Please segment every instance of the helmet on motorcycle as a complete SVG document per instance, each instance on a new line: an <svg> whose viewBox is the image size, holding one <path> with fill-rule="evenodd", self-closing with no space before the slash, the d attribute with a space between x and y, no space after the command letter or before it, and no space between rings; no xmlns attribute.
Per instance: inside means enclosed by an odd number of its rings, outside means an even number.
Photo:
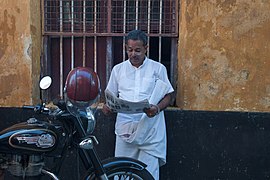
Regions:
<svg viewBox="0 0 270 180"><path fill-rule="evenodd" d="M65 83L65 87L64 91L65 95L65 100L67 104L68 107L72 107L78 109L84 109L91 106L97 102L99 98L101 90L100 89L100 84L98 76L91 68L83 67L77 67L70 71L68 75Z"/></svg>

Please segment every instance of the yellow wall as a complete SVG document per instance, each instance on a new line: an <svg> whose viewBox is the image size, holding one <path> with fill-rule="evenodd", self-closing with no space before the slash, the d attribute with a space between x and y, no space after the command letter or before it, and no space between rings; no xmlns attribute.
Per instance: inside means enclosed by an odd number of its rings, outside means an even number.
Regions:
<svg viewBox="0 0 270 180"><path fill-rule="evenodd" d="M178 56L179 60L178 65L178 85L177 104L183 109L204 110L263 111L270 111L270 1L266 0L197 0L192 1L186 0L180 0L181 7L180 14L180 25L179 29L180 33Z"/></svg>
<svg viewBox="0 0 270 180"><path fill-rule="evenodd" d="M176 100L178 106L183 109L202 110L214 110L269 111L270 105L270 0L196 0L192 1L186 0L180 0L179 24L178 72L178 86ZM38 83L40 71L40 62L42 42L41 39L41 33L40 0L0 0L0 106L18 106L36 103L39 99L39 92Z"/></svg>
<svg viewBox="0 0 270 180"><path fill-rule="evenodd" d="M40 60L41 39L40 8L40 2L37 0L0 0L0 77L0 106L21 106L27 104L31 104L39 99L39 93L38 82L40 67L39 68Z"/></svg>

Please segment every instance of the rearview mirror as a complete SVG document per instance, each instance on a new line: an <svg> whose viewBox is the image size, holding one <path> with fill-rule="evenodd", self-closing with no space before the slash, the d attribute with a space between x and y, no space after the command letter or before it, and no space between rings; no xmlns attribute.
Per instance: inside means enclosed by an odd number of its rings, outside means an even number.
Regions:
<svg viewBox="0 0 270 180"><path fill-rule="evenodd" d="M46 76L41 79L39 84L40 88L44 90L49 88L52 82L52 80L50 76Z"/></svg>

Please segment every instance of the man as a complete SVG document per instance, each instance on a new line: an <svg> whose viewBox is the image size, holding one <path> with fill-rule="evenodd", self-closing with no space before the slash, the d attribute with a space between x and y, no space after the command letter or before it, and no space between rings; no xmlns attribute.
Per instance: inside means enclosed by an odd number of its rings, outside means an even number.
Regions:
<svg viewBox="0 0 270 180"><path fill-rule="evenodd" d="M172 98L173 88L168 80L167 73L165 66L158 62L150 59L146 57L147 47L147 36L143 31L137 30L132 30L126 37L126 48L129 59L121 63L114 66L106 89L113 93L121 99L129 101L136 102L146 99L150 100L150 108L144 109L144 113L126 114L128 113L118 113L117 115L115 127L116 141L115 156L122 156L135 158L147 164L147 170L152 174L155 179L159 179L159 167L166 163L166 133L164 113L163 111L170 103ZM103 112L107 115L113 111L105 104L103 107ZM162 87L164 87L162 92Z"/></svg>

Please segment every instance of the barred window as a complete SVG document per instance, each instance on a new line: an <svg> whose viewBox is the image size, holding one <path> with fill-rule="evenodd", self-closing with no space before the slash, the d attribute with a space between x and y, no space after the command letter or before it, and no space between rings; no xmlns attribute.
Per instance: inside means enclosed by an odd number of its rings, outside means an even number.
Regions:
<svg viewBox="0 0 270 180"><path fill-rule="evenodd" d="M68 72L73 68L77 66L88 66L92 68L99 74L101 81L102 89L105 89L112 67L116 64L128 58L125 52L124 37L128 32L134 29L139 29L145 31L149 36L149 43L148 57L162 63L166 66L170 80L174 87L176 83L177 46L178 30L178 0L44 0L43 8L44 23L43 31L44 43L43 72L44 74L48 73L54 76L55 82L50 95L50 99L61 96L63 96L63 90L64 82Z"/></svg>

